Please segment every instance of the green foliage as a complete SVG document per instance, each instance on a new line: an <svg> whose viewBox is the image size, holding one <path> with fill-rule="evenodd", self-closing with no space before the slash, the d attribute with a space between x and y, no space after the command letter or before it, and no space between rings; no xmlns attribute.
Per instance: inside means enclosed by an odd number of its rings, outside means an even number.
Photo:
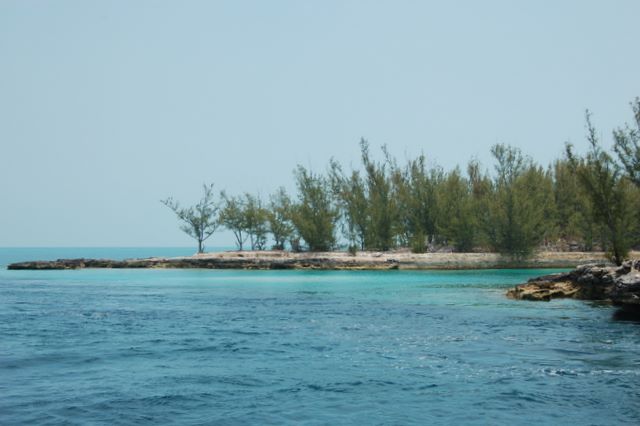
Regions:
<svg viewBox="0 0 640 426"><path fill-rule="evenodd" d="M495 232L495 228L492 223L492 219L491 210L493 194L493 184L488 174L482 171L478 162L473 160L468 163L467 170L471 195L471 208L473 212L471 220L476 223L476 243L485 248L491 246L491 241L495 241L496 237Z"/></svg>
<svg viewBox="0 0 640 426"><path fill-rule="evenodd" d="M244 198L245 198L243 214L246 233L248 234L251 247L252 250L263 250L266 248L266 244L268 229L267 221L268 219L268 214L267 210L263 208L260 198L247 193L246 192Z"/></svg>
<svg viewBox="0 0 640 426"><path fill-rule="evenodd" d="M224 191L220 194L223 201L223 206L220 213L220 223L228 230L232 232L235 238L238 250L242 251L244 243L245 243L248 236L246 232L247 227L245 213L245 201L240 197L228 196Z"/></svg>
<svg viewBox="0 0 640 426"><path fill-rule="evenodd" d="M618 164L600 145L588 114L587 125L590 150L584 157L578 157L568 145L565 156L546 169L536 164L515 147L499 144L491 147L496 169L492 172L484 171L476 160L469 162L466 177L459 168L446 172L437 165L428 165L423 154L399 166L383 146L381 162L372 158L367 140L360 140L361 169L345 172L340 164L331 159L327 176L314 174L299 165L294 174L298 190L294 202L282 187L269 198L269 204L265 207L259 197L248 194L232 198L221 192L222 209L213 201L212 185L206 186L203 199L194 207L182 208L172 198L162 201L183 222L181 229L198 241L198 251L204 250L203 243L220 224L232 232L240 251L248 239L253 250L266 248L268 234L273 235L273 249L284 249L288 242L293 251L300 251L304 244L312 251L328 250L344 244L352 255L358 250L388 250L398 246L407 247L418 253L443 245L452 246L456 251L493 250L516 259L528 257L536 248L555 244L588 250L604 248L615 262L620 263L632 245L640 243L640 97L632 105L635 123L613 131ZM338 228L341 232L342 241L335 235Z"/></svg>
<svg viewBox="0 0 640 426"><path fill-rule="evenodd" d="M336 244L335 227L339 213L333 202L329 185L326 179L307 170L299 165L295 172L299 201L292 208L292 221L298 233L306 243L311 251L322 251L331 250Z"/></svg>
<svg viewBox="0 0 640 426"><path fill-rule="evenodd" d="M524 157L519 149L514 147L499 144L493 146L491 151L496 161L496 174L493 184L489 212L490 216L486 231L491 245L496 251L516 259L527 257L544 239L551 199L551 180L540 167L535 165L528 157Z"/></svg>
<svg viewBox="0 0 640 426"><path fill-rule="evenodd" d="M204 241L208 239L215 231L219 225L218 216L219 208L214 198L213 189L213 184L203 185L203 196L196 205L186 208L181 207L180 204L171 197L160 201L175 213L179 220L183 223L179 229L198 241L198 253L204 252Z"/></svg>
<svg viewBox="0 0 640 426"><path fill-rule="evenodd" d="M520 235L524 242L520 244L526 246L521 249L521 253L527 257L533 250L543 242L547 243L555 234L555 201L553 195L553 181L551 171L546 171L540 166L534 165L526 170L520 178L515 183L516 198L521 203L519 223L521 227Z"/></svg>
<svg viewBox="0 0 640 426"><path fill-rule="evenodd" d="M572 169L577 175L591 202L594 220L603 227L608 257L619 266L626 257L631 246L634 230L634 194L628 179L623 175L620 167L607 152L603 150L598 139L596 130L591 121L591 114L587 111L586 115L587 131L587 137L590 147L589 152L583 157L576 156L571 145L567 144L566 151Z"/></svg>
<svg viewBox="0 0 640 426"><path fill-rule="evenodd" d="M635 129L627 124L624 128L617 128L613 133L615 143L614 148L630 179L636 186L640 186L640 98L636 98L634 102L631 104L635 120Z"/></svg>
<svg viewBox="0 0 640 426"><path fill-rule="evenodd" d="M408 238L408 245L411 250L411 252L416 253L424 253L426 250L427 238L421 229L418 229L411 234Z"/></svg>
<svg viewBox="0 0 640 426"><path fill-rule="evenodd" d="M582 241L583 249L592 250L594 239L597 232L594 226L591 204L576 174L567 159L563 158L554 162L553 167L553 194L555 202L555 214L556 235L566 241Z"/></svg>
<svg viewBox="0 0 640 426"><path fill-rule="evenodd" d="M362 139L360 143L361 151L361 157L364 171L362 175L357 171L352 171L351 175L346 175L339 164L333 159L330 163L329 179L333 195L339 209L343 232L347 237L350 246L358 246L362 249L377 250L388 250L395 245L394 223L396 216L396 203L394 198L391 178L388 170L389 164L389 157L384 147L383 150L387 161L380 163L372 160L366 140Z"/></svg>
<svg viewBox="0 0 640 426"><path fill-rule="evenodd" d="M236 196L228 196L223 190L221 197L224 203L220 215L220 222L224 227L232 232L235 238L238 250L242 251L244 247L244 243L249 239L251 250L262 250L266 248L267 235L268 231L268 211L262 207L261 199L246 192L242 197Z"/></svg>
<svg viewBox="0 0 640 426"><path fill-rule="evenodd" d="M361 157L365 173L364 181L366 185L369 220L369 224L365 241L365 248L370 249L389 250L394 244L393 226L395 215L395 201L392 196L392 186L391 181L387 172L387 163L379 163L372 160L369 154L369 147L367 141L362 139L360 143L361 149ZM382 150L386 153L385 148Z"/></svg>
<svg viewBox="0 0 640 426"><path fill-rule="evenodd" d="M292 238L294 234L294 228L291 222L292 214L292 203L285 189L281 186L270 198L269 206L267 213L268 228L273 237L275 243L273 248L277 250L284 250L286 242Z"/></svg>
<svg viewBox="0 0 640 426"><path fill-rule="evenodd" d="M343 234L347 237L349 243L349 247L359 248L363 250L367 247L370 226L369 205L366 193L365 184L358 171L354 171L347 177L342 170L341 166L334 160L331 160L330 165L329 178L333 195L339 208L340 217Z"/></svg>
<svg viewBox="0 0 640 426"><path fill-rule="evenodd" d="M473 250L476 239L477 220L474 214L474 207L470 184L461 174L460 169L456 168L451 172L447 174L442 184L438 186L438 227L441 237L448 243L453 245L458 252L469 252Z"/></svg>
<svg viewBox="0 0 640 426"><path fill-rule="evenodd" d="M398 215L397 230L400 241L404 244L408 244L413 252L424 252L427 243L436 241L437 231L438 203L438 188L441 184L444 175L440 168L435 167L430 170L427 169L424 155L420 155L417 159L408 161L403 170L394 164L392 176Z"/></svg>

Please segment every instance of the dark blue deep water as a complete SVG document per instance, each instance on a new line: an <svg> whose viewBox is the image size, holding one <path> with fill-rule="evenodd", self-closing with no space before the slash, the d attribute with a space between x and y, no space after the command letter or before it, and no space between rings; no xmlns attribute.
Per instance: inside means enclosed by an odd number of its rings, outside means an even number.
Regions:
<svg viewBox="0 0 640 426"><path fill-rule="evenodd" d="M613 308L569 300L544 303L510 301L504 297L505 288L547 271L520 270L447 272L354 272L141 270L9 271L0 270L0 424L406 424L562 424L597 425L640 424L640 324L612 320ZM7 249L0 250L0 265L26 255ZM38 257L61 257L52 249ZM112 249L109 257L130 257Z"/></svg>

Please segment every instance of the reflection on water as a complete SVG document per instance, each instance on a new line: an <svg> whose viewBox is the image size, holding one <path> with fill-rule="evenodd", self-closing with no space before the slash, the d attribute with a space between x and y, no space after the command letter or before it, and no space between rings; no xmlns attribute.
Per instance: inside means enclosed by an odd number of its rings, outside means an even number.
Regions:
<svg viewBox="0 0 640 426"><path fill-rule="evenodd" d="M617 321L625 321L634 322L640 324L640 305L635 306L627 306L623 308L618 308L613 314L613 319Z"/></svg>

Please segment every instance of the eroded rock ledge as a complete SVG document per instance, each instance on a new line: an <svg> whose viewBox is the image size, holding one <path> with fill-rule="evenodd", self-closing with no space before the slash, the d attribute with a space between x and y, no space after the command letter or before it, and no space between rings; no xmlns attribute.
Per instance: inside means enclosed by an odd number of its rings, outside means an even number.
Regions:
<svg viewBox="0 0 640 426"><path fill-rule="evenodd" d="M208 258L204 259L194 258L159 258L122 260L96 259L61 259L54 261L33 261L16 263L8 265L7 269L14 270L55 270L93 268L110 268L115 269L134 268L165 268L188 269L200 268L207 269L282 269L355 270L360 269L375 270L398 269L398 262L391 261L377 262L345 261L329 261L325 259L276 259Z"/></svg>
<svg viewBox="0 0 640 426"><path fill-rule="evenodd" d="M53 261L31 261L15 263L8 265L7 269L14 270L62 270L69 269L102 268L122 269L127 268L151 268L160 269L164 268L187 269L201 268L206 269L246 269L250 270L289 269L334 270L385 270L398 268L398 261L391 259L361 259L340 257L336 258L317 256L272 256L266 255L258 256L247 254L237 253L233 256L223 255L196 255L188 257L135 259L118 260L102 259L60 259Z"/></svg>
<svg viewBox="0 0 640 426"><path fill-rule="evenodd" d="M590 252L541 252L528 259L515 262L494 253L429 253L417 254L406 251L372 252L358 252L354 257L345 252L295 253L280 251L229 251L227 252L207 253L184 257L117 260L101 259L61 259L53 261L31 261L10 264L7 269L20 270L71 269L94 268L197 268L220 269L283 269L362 270L408 269L425 270L513 268L564 268L573 267L577 264L604 261L604 253Z"/></svg>
<svg viewBox="0 0 640 426"><path fill-rule="evenodd" d="M567 273L560 273L547 275L531 279L525 284L519 285L507 291L507 296L514 299L541 301L548 301L555 298L571 298L585 300L608 301L621 306L633 306L640 307L640 260L629 260L618 267L601 264L592 264L582 265Z"/></svg>

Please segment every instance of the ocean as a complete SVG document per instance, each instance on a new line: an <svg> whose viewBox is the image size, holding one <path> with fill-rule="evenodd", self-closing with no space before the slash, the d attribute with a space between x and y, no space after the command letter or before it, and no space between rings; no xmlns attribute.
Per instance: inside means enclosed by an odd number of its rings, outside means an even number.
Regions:
<svg viewBox="0 0 640 426"><path fill-rule="evenodd" d="M6 271L7 262L70 257L121 258L160 255L190 255L194 249L61 249L0 249L0 424L209 424L232 425L300 424L319 425L490 424L585 425L640 424L640 323L613 320L614 307L572 300L558 300L547 303L508 300L504 295L506 288L551 270L387 271L80 270L74 271Z"/></svg>

